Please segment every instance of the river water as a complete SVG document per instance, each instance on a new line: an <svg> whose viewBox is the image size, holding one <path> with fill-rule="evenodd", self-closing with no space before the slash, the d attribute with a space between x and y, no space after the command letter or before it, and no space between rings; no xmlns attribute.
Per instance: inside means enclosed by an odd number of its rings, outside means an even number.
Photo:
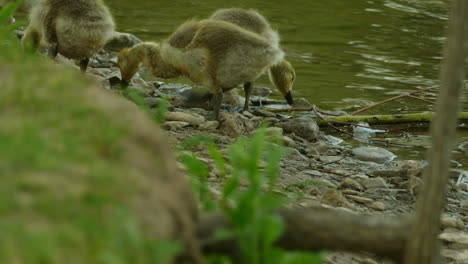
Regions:
<svg viewBox="0 0 468 264"><path fill-rule="evenodd" d="M235 2L208 0L137 1L109 0L107 2L115 17L119 30L132 33L144 40L160 41L167 37L180 23L192 18L206 18L217 9L231 7L254 8L263 14L280 33L282 47L296 70L297 76L294 91L294 97L304 97L323 110L342 110L350 112L384 99L420 88L438 85L439 67L446 23L448 18L448 2L435 0L342 0L308 1L301 0L273 1L260 0L256 1L240 0ZM422 158L430 140L428 136L414 136L404 140L397 134L382 135L390 139L416 147L390 149L401 157L410 158ZM432 105L412 99L405 99L370 110L369 114L409 113L432 110ZM454 152L457 161L468 167L468 154L458 149ZM458 131L457 146L468 140L467 128ZM256 82L257 85L271 86L265 76ZM425 99L434 100L435 93L425 95ZM427 133L426 128L419 128L416 133ZM464 100L463 110L467 111L468 103ZM347 140L346 144L358 144L354 141Z"/></svg>

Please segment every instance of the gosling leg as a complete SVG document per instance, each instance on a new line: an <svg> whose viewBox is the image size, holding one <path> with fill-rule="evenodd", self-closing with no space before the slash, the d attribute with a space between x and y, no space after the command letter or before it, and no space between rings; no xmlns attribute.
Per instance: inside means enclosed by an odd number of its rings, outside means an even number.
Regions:
<svg viewBox="0 0 468 264"><path fill-rule="evenodd" d="M85 73L89 63L89 58L85 58L81 60L80 61L80 69L82 73Z"/></svg>
<svg viewBox="0 0 468 264"><path fill-rule="evenodd" d="M245 83L244 84L244 90L245 98L245 102L244 106L243 111L249 111L249 106L250 98L253 86L253 83L251 82L247 82Z"/></svg>
<svg viewBox="0 0 468 264"><path fill-rule="evenodd" d="M35 29L33 27L29 26L26 30L24 35L21 41L23 51L29 51L36 52L39 47L40 43L41 36L39 32Z"/></svg>
<svg viewBox="0 0 468 264"><path fill-rule="evenodd" d="M213 110L213 114L212 119L218 121L219 121L219 115L222 101L223 97L223 93L221 92L220 92L213 94L211 101L211 102Z"/></svg>

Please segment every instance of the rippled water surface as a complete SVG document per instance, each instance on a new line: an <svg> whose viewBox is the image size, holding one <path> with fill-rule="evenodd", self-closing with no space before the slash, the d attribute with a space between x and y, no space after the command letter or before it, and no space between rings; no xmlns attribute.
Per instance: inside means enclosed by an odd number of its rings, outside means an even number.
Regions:
<svg viewBox="0 0 468 264"><path fill-rule="evenodd" d="M304 97L321 108L328 109L351 111L395 95L421 88L437 85L445 25L447 21L448 1L426 0L377 0L373 1L351 0L332 0L306 1L302 0L272 1L261 0L255 1L240 0L235 2L207 0L194 1L184 0L162 1L133 1L107 0L114 14L120 31L130 32L145 40L159 41L165 38L182 22L191 18L205 18L217 9L232 6L256 9L267 17L274 28L278 30L282 39L282 46L297 72L294 93L295 97ZM433 109L425 103L412 99L405 99L374 109L368 113L404 113L424 111ZM456 158L468 167L468 154L457 151ZM421 157L422 148L408 148L406 155ZM413 138L410 144L427 145L427 138ZM458 142L468 141L468 132L460 130ZM259 80L257 84L270 86L266 76ZM434 100L433 94L425 97ZM466 99L463 108L468 110Z"/></svg>

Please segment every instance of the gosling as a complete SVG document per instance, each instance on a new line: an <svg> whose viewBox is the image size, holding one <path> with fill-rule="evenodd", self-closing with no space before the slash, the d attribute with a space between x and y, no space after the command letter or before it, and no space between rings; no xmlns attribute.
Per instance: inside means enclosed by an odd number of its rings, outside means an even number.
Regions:
<svg viewBox="0 0 468 264"><path fill-rule="evenodd" d="M37 50L41 44L47 46L50 57L55 58L58 53L70 59L79 61L81 71L85 72L87 68L90 58L99 51L114 34L115 26L112 16L102 0L41 0L31 9L30 18L30 22L25 32L22 42L24 46L31 41L33 50Z"/></svg>
<svg viewBox="0 0 468 264"><path fill-rule="evenodd" d="M189 21L180 26L171 36L160 44L152 43L142 43L128 49L123 49L118 56L118 64L121 71L122 81L127 84L139 68L141 63L157 77L166 78L174 78L180 76L185 76L196 83L208 87L213 95L211 101L213 112L213 119L218 120L223 93L234 88L240 84L251 83L272 66L277 64L283 60L284 55L283 51L259 35L228 22L207 20Z"/></svg>
<svg viewBox="0 0 468 264"><path fill-rule="evenodd" d="M245 29L258 34L265 38L274 46L278 47L280 39L278 33L272 29L268 21L261 14L254 10L247 10L239 8L230 8L226 9L221 9L212 14L209 19L214 20L221 20L235 24ZM291 64L286 60L283 60L279 63L272 66L269 70L269 78L273 85L282 93L288 104L292 105L294 102L291 92L296 76L295 71ZM250 96L252 84L246 83L244 87L245 94ZM249 99L246 95L246 104L248 104Z"/></svg>

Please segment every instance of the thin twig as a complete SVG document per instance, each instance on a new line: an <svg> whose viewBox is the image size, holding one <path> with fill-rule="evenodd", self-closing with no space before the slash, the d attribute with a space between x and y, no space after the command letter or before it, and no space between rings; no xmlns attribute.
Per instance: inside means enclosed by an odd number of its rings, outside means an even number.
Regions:
<svg viewBox="0 0 468 264"><path fill-rule="evenodd" d="M407 95L407 97L418 100L434 105L435 105L435 102L422 98L415 96L411 95Z"/></svg>
<svg viewBox="0 0 468 264"><path fill-rule="evenodd" d="M313 111L314 108L312 107L305 107L303 108L291 108L279 109L265 108L264 110L271 112L294 112L309 111ZM327 115L332 116L341 116L344 114L336 114L323 111L319 110L316 109L317 112Z"/></svg>
<svg viewBox="0 0 468 264"><path fill-rule="evenodd" d="M382 101L363 108L352 113L349 115L355 115L363 112L376 107L384 104L390 102L394 101L401 98L407 97L407 96L423 92L424 92L435 88L439 86L434 86L426 88L420 89L409 93L399 95Z"/></svg>

